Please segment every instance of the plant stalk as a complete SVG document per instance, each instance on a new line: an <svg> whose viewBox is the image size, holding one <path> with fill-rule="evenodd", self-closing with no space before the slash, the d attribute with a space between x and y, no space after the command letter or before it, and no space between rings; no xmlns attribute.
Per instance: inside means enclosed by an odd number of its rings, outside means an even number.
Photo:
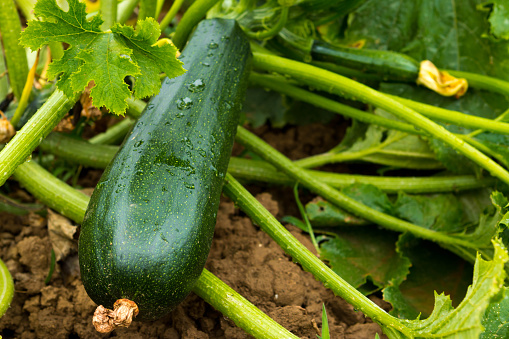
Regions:
<svg viewBox="0 0 509 339"><path fill-rule="evenodd" d="M335 188L340 188L357 183L373 185L388 193L395 193L402 191L409 193L434 193L455 192L493 186L496 182L496 178L479 178L469 175L422 177L385 177L335 173L310 170L305 170L306 173ZM94 145L90 142L93 138L87 142L83 140L75 139L60 133L53 133L41 143L40 148L72 163L76 163L94 168L104 169L112 159L118 150L117 146L110 146L102 147L97 144L108 144L97 141ZM228 171L236 178L247 181L265 182L266 183L293 186L295 181L266 162L235 157L231 157L229 162Z"/></svg>
<svg viewBox="0 0 509 339"><path fill-rule="evenodd" d="M118 4L118 0L101 0L100 4L100 8L101 16L103 20L101 27L102 30L105 31L109 30L115 23L117 19Z"/></svg>
<svg viewBox="0 0 509 339"><path fill-rule="evenodd" d="M9 307L13 297L14 293L14 283L12 277L7 268L4 262L0 258L0 318L3 316Z"/></svg>
<svg viewBox="0 0 509 339"><path fill-rule="evenodd" d="M22 30L19 16L15 4L13 0L2 0L0 3L0 29L2 36L3 47L8 71L10 84L14 94L15 98L19 101L21 97L29 71L25 50L19 43L20 35Z"/></svg>
<svg viewBox="0 0 509 339"><path fill-rule="evenodd" d="M442 127L411 109L379 92L357 82L329 71L324 70L304 63L275 56L256 53L253 53L253 57L254 67L260 69L271 72L277 72L285 75L289 75L311 86L336 94L349 98L372 104L385 110L421 129L426 132L431 136L441 140L448 145L476 163L494 176L502 180L504 183L509 184L509 172L475 148Z"/></svg>
<svg viewBox="0 0 509 339"><path fill-rule="evenodd" d="M411 331L403 326L398 319L391 316L335 273L303 245L287 230L277 220L273 215L269 212L231 175L227 174L223 188L224 193L234 201L237 206L243 211L265 232L288 254L307 271L311 272L315 278L321 282L339 296L375 321L389 327L394 327L411 337Z"/></svg>
<svg viewBox="0 0 509 339"><path fill-rule="evenodd" d="M184 0L174 0L169 10L164 17L160 23L160 27L162 33L163 32L173 20L184 2Z"/></svg>
<svg viewBox="0 0 509 339"><path fill-rule="evenodd" d="M211 9L219 0L196 0L187 10L180 21L177 27L174 35L172 40L176 47L180 50L182 50L186 43L189 35L192 30L201 19L206 15L207 11Z"/></svg>
<svg viewBox="0 0 509 339"><path fill-rule="evenodd" d="M239 126L237 132L236 140L245 147L254 152L270 163L279 170L284 173L310 190L339 207L348 211L359 217L363 218L391 230L399 232L409 232L418 237L440 243L457 245L477 249L474 245L466 241L438 232L418 226L373 209L345 195L339 191L322 182L309 174L303 169L297 166L290 160L259 138L245 129Z"/></svg>
<svg viewBox="0 0 509 339"><path fill-rule="evenodd" d="M39 144L51 131L63 117L73 106L76 100L66 97L64 93L59 90L55 90L45 103L17 133L14 137L0 152L0 186L4 184L9 177L19 165L26 161L33 151Z"/></svg>
<svg viewBox="0 0 509 339"><path fill-rule="evenodd" d="M298 337L289 332L257 308L235 291L206 269L204 269L199 279L193 288L193 292L203 299L242 328L249 334L256 338L271 339L281 339L285 338L292 339L298 339Z"/></svg>

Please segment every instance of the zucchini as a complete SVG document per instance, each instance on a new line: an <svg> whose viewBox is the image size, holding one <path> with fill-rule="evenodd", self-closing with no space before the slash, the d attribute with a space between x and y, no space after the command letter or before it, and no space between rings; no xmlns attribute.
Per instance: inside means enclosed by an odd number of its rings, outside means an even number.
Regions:
<svg viewBox="0 0 509 339"><path fill-rule="evenodd" d="M311 49L311 58L316 61L328 62L342 66L351 68L375 75L379 76L384 79L396 81L416 81L418 77L420 64L414 59L406 55L392 51L363 49L334 45L321 41L315 40Z"/></svg>
<svg viewBox="0 0 509 339"><path fill-rule="evenodd" d="M154 320L168 313L187 296L202 271L210 249L222 187L229 160L250 69L251 52L247 38L234 20L213 19L201 21L180 58L188 71L180 77L164 80L160 93L152 99L102 176L92 196L86 212L79 239L79 255L81 275L86 291L95 303L111 308L117 299L128 299L135 302L140 310L137 319Z"/></svg>

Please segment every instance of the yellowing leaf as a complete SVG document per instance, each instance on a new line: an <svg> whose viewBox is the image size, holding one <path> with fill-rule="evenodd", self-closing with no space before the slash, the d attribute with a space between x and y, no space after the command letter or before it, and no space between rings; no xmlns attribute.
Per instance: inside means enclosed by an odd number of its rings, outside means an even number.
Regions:
<svg viewBox="0 0 509 339"><path fill-rule="evenodd" d="M21 44L34 50L51 42L64 42L70 45L61 59L54 61L48 69L48 76L52 79L59 77L57 87L69 97L73 97L75 93L83 91L90 82L94 81L96 86L90 91L95 107L105 107L116 114L123 114L127 107L126 99L133 94L137 99L158 93L160 86L159 73L164 72L170 79L185 72L180 61L176 59L177 49L173 44L155 44L160 34L159 24L152 18L139 21L136 30L131 27L115 24L110 31L103 32L100 28L102 21L99 15L94 16L90 21L86 19L86 5L76 0L68 0L69 10L64 12L54 0L39 0L34 7L34 14L44 21L31 20L22 35ZM132 93L124 79L129 76L135 80Z"/></svg>

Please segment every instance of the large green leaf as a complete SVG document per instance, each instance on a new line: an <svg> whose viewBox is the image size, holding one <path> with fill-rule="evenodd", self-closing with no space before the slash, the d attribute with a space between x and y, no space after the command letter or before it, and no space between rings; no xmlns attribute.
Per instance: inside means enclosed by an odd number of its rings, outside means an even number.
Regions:
<svg viewBox="0 0 509 339"><path fill-rule="evenodd" d="M463 212L461 202L452 194L416 195L410 195L400 192L395 203L395 214L399 217L420 226L442 232L453 232L462 231L464 228Z"/></svg>
<svg viewBox="0 0 509 339"><path fill-rule="evenodd" d="M482 4L483 0L470 0L454 1L432 0L384 1L370 0L366 3L351 16L348 28L345 33L348 41L356 41L366 39L366 48L389 50L405 53L417 60L430 60L441 68L461 70L487 74L509 80L509 57L508 42L483 38L483 34L489 30L486 11L478 10L477 5Z"/></svg>
<svg viewBox="0 0 509 339"><path fill-rule="evenodd" d="M382 288L390 284L399 285L405 278L408 272L410 265L410 261L395 250L395 243L397 239L397 235L377 228L367 226L360 228L352 228L335 230L336 236L329 238L320 245L320 253L321 259L326 261L337 274L354 286L358 288L365 285L369 277L370 282L379 288Z"/></svg>
<svg viewBox="0 0 509 339"><path fill-rule="evenodd" d="M494 297L500 294L506 275L503 265L509 260L507 252L498 241L494 241L495 250L493 260L485 261L478 255L475 263L472 283L463 299L456 308L453 307L450 298L442 294L435 293L435 302L433 312L426 320L399 320L402 325L411 330L412 337L421 338L439 338L478 339L483 330L482 320L485 312ZM401 332L397 327L382 325L385 333L391 338L410 338Z"/></svg>
<svg viewBox="0 0 509 339"><path fill-rule="evenodd" d="M505 286L502 290L502 300L497 300L490 304L484 316L482 323L485 328L484 332L481 334L480 339L500 339L509 337L509 288Z"/></svg>
<svg viewBox="0 0 509 339"><path fill-rule="evenodd" d="M63 57L51 63L47 73L52 79L60 76L56 86L70 98L77 92L83 91L92 80L96 84L90 92L95 106L99 107L103 106L118 114L123 114L127 107L127 99L132 94L124 80L128 75L134 78L134 94L136 98L142 98L158 93L160 86L159 74L164 71L169 78L184 74L182 63L176 59L177 48L171 43L155 44L160 34L159 24L152 18L138 21L136 31L132 27L115 24L110 31L103 32L100 28L102 20L98 14L90 20L86 19L85 5L77 0L68 0L69 10L65 11L57 5L56 0L39 0L34 7L34 14L44 21L31 20L21 37L21 44L34 50L53 42L64 42L70 46L64 53Z"/></svg>
<svg viewBox="0 0 509 339"><path fill-rule="evenodd" d="M472 266L460 258L432 243L418 239L409 234L403 234L397 244L398 252L409 258L412 264L409 275L399 286L391 285L384 289L384 299L392 304L393 308L390 314L407 319L416 319L421 313L421 318L426 318L432 313L434 302L430 296L436 291L450 296L454 305L458 304L464 296L471 282L472 272Z"/></svg>

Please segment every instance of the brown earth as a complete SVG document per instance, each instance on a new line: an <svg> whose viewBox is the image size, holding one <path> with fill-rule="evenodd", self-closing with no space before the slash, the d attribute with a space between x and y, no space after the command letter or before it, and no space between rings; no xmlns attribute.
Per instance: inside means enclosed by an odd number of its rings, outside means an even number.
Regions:
<svg viewBox="0 0 509 339"><path fill-rule="evenodd" d="M110 334L102 335L96 332L91 323L92 315L96 306L88 297L80 280L76 244L72 245L71 252L58 262L50 283L46 286L44 282L49 270L51 244L49 238L46 219L34 214L19 217L0 212L0 256L7 265L14 278L16 292L10 309L0 320L0 333L5 339L12 338L103 338L107 337L142 338L250 338L242 330L198 297L192 294L168 316L156 322L145 323L134 321L130 328L117 330ZM210 255L206 267L226 283L283 326L301 338L316 338L320 333L322 304L325 304L329 317L331 338L373 339L376 333L382 334L380 328L351 306L328 290L309 273L305 272L286 255L271 238L257 227L227 199L223 198L219 210L215 235ZM344 123L335 123L332 127L317 125L285 129L278 131L262 128L256 131L267 141L293 159L322 152L334 146L340 139L344 130ZM298 215L291 189L278 187L265 187L250 185L249 189L268 210L278 218L288 214ZM100 175L98 170L83 171L79 184L83 187L94 187ZM287 226L291 233L310 249L314 250L308 237L292 226ZM34 200L20 188L12 195L26 203ZM387 304L372 295L374 301L386 308ZM236 146L234 152L240 152L240 147Z"/></svg>

